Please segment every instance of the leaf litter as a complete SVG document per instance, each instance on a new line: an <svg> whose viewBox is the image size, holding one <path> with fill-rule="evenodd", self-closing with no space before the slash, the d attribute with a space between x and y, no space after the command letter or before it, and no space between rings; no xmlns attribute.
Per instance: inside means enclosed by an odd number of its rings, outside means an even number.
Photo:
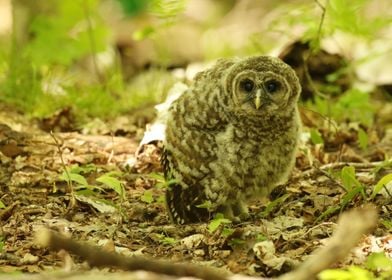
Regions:
<svg viewBox="0 0 392 280"><path fill-rule="evenodd" d="M361 206L370 201L379 206L381 221L374 235L364 237L363 241L340 266L363 263L371 252L383 252L392 257L391 240L391 197L390 184L392 145L391 129L383 125L380 133L349 121L331 125L312 111L300 110L305 125L295 167L288 182L274 191L269 198L249 204L251 216L249 220L236 224L222 220L208 224L173 225L166 214L164 202L165 184L161 174L160 157L162 150L161 125L156 132L150 130L147 134L149 138L140 144L140 133L135 130L125 137L123 132L109 135L107 128L102 129L102 123L98 122L100 129L88 128L89 135L75 132L59 132L54 134L60 145L60 152L51 136L13 111L9 109L0 113L1 124L0 130L0 199L4 206L0 209L2 245L0 264L2 272L22 271L27 272L37 272L59 269L83 270L86 265L69 255L52 253L36 246L33 241L33 233L44 226L74 238L131 256L136 254L154 258L178 261L187 261L223 268L235 273L272 277L291 270L328 239L334 229L337 217L343 210ZM67 177L64 173L65 168L73 172L71 183L74 192L67 190ZM173 88L174 94L184 90L184 85L178 85ZM76 204L70 209L72 197L76 198ZM114 171L116 176L103 179ZM124 119L118 119L123 125Z"/></svg>

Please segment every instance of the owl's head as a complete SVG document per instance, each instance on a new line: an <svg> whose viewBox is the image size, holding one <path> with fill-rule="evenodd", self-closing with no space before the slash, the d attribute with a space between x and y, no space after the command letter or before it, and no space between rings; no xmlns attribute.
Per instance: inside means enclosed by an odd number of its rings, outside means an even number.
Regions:
<svg viewBox="0 0 392 280"><path fill-rule="evenodd" d="M295 107L301 90L299 81L293 69L278 58L263 56L251 57L234 62L227 70L227 74L224 83L225 89L231 96L231 101L235 104L232 104L237 112L244 113L259 114L263 115L268 114L274 114L278 112L282 112Z"/></svg>

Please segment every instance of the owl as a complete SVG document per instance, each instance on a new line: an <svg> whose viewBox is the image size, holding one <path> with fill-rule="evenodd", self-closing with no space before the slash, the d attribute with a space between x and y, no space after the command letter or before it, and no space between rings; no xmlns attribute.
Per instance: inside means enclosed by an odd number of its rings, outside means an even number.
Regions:
<svg viewBox="0 0 392 280"><path fill-rule="evenodd" d="M284 182L293 166L300 128L300 122L297 103L301 88L298 78L292 68L277 58L266 56L255 56L246 58L221 59L211 68L197 74L191 87L173 102L168 112L162 161L165 176L170 182L166 194L167 209L173 222L181 224L207 221L217 213L223 213L225 217L235 221L241 221L249 216L247 206L249 200L268 195L275 186Z"/></svg>

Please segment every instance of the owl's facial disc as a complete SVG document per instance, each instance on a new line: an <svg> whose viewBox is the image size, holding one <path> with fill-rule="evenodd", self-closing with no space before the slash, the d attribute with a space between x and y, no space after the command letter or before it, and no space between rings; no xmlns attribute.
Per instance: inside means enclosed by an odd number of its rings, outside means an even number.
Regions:
<svg viewBox="0 0 392 280"><path fill-rule="evenodd" d="M234 84L234 98L240 109L249 112L271 112L285 107L289 98L290 92L290 88L285 78L273 72L258 72L248 71L242 73L236 77Z"/></svg>

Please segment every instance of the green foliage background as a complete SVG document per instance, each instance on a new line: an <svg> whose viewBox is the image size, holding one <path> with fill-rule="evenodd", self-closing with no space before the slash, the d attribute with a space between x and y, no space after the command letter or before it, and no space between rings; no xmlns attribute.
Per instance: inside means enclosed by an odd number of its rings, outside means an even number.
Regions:
<svg viewBox="0 0 392 280"><path fill-rule="evenodd" d="M18 41L18 29L16 25L10 37L0 38L0 100L16 107L30 116L41 117L47 116L59 109L66 107L74 108L80 120L91 117L99 117L106 118L128 113L137 108L161 102L175 79L167 70L156 68L142 73L129 81L124 80L119 61L115 62L104 70L97 68L98 55L111 50L113 42L113 30L105 19L105 15L101 8L102 0L83 0L67 1L53 0L44 12L32 15L29 19L30 23L27 27L28 41ZM207 44L204 53L205 57L211 59L230 56L259 54L266 53L274 47L273 40L268 40L269 34L282 32L282 26L289 28L299 23L307 27L302 40L310 43L314 51L319 50L321 38L341 32L362 38L370 42L379 38L381 31L391 23L391 18L381 16L377 17L368 17L366 10L370 0L332 0L328 1L304 1L299 4L288 1L277 1L274 5L284 17L277 15L264 34L252 34L240 52L224 42L218 45ZM156 39L155 34L159 31L181 23L187 4L186 0L177 1L169 0L113 0L119 3L127 17L131 19L143 14L153 19L142 28L133 33L135 40ZM311 109L339 121L349 118L367 125L372 125L374 107L369 103L369 93L354 87L348 90L337 99L329 99L322 95L316 97L315 101L306 105ZM354 62L345 70L350 73L358 62ZM87 70L82 68L86 61L93 65ZM204 26L206 30L214 24L212 20ZM14 10L14 19L17 23L17 15ZM331 87L335 84L331 78Z"/></svg>

